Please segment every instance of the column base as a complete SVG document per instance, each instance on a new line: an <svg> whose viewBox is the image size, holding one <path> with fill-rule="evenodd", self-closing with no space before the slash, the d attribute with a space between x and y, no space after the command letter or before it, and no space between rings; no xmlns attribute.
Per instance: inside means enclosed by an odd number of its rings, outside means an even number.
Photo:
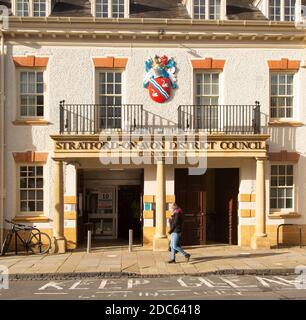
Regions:
<svg viewBox="0 0 306 320"><path fill-rule="evenodd" d="M66 253L66 239L62 238L61 239L57 239L54 237L53 236L51 243L51 253L56 254L61 254Z"/></svg>
<svg viewBox="0 0 306 320"><path fill-rule="evenodd" d="M271 247L269 237L268 239L267 235L254 235L251 240L251 248L254 249L270 249Z"/></svg>
<svg viewBox="0 0 306 320"><path fill-rule="evenodd" d="M163 238L154 237L153 240L153 251L168 251L169 245L169 241L167 237Z"/></svg>

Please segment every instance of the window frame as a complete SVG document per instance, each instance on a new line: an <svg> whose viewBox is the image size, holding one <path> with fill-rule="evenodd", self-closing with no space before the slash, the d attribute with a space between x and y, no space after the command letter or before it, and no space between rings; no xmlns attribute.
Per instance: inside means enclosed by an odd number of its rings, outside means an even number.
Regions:
<svg viewBox="0 0 306 320"><path fill-rule="evenodd" d="M283 121L281 122L294 121L297 117L297 108L296 104L297 90L297 79L296 81L297 76L297 72L289 70L270 70L269 75L269 116L272 121ZM272 74L280 74L293 75L293 80L292 87L293 85L292 92L292 117L272 117L272 106L271 102L272 96ZM276 96L274 97L278 97L280 96Z"/></svg>
<svg viewBox="0 0 306 320"><path fill-rule="evenodd" d="M92 3L92 8L91 6L92 14L93 16L99 18L105 18L103 19L110 18L116 18L114 19L120 18L120 19L129 17L130 9L129 10L130 4L130 0L122 0L124 5L123 16L121 17L114 17L113 12L113 0L107 0L108 2L108 9L107 16L103 17L99 16L97 16L97 0L93 0ZM121 0L117 0L119 1Z"/></svg>
<svg viewBox="0 0 306 320"><path fill-rule="evenodd" d="M46 120L46 73L46 69L44 68L35 68L37 67L31 68L23 68L25 67L16 69L17 73L17 101L17 117L15 117L19 120ZM21 113L21 92L20 88L21 84L21 73L23 72L42 72L43 76L43 93L42 95L44 100L43 109L43 116L22 116Z"/></svg>
<svg viewBox="0 0 306 320"><path fill-rule="evenodd" d="M125 104L125 87L126 83L125 78L125 69L115 68L95 68L95 78L94 76L95 82L95 86L94 84L95 92L95 104L97 105L101 105L100 102L100 81L100 73L105 72L110 72L117 73L115 72L121 73L121 106ZM97 113L95 117L95 121L96 121L98 127L100 127L100 125L99 114ZM122 129L124 121L122 109L121 110L121 127Z"/></svg>
<svg viewBox="0 0 306 320"><path fill-rule="evenodd" d="M39 162L31 163L27 163L23 162L17 164L17 198L16 196L17 201L17 205L16 210L17 208L16 216L44 216L46 209L46 203L45 199L46 195L45 189L46 173L46 163ZM21 208L21 187L20 183L21 175L20 173L21 167L42 167L43 169L43 173L42 177L43 181L43 185L42 188L35 188L32 190L41 190L43 193L42 201L43 205L43 210L41 211L22 211ZM25 190L30 190L32 189L26 188L22 188ZM35 204L37 201L37 199L35 199ZM37 176L35 174L35 180Z"/></svg>
<svg viewBox="0 0 306 320"><path fill-rule="evenodd" d="M270 162L269 170L269 203L268 201L269 210L272 214L275 213L281 213L285 214L286 213L297 212L297 191L296 187L297 171L297 164L293 162L289 162L273 161L274 162ZM292 207L290 208L272 208L271 205L271 191L272 187L278 188L282 188L284 186L272 186L272 166L288 166L290 165L294 166L293 167L293 171L292 198Z"/></svg>
<svg viewBox="0 0 306 320"><path fill-rule="evenodd" d="M23 16L18 15L18 12L17 7L18 9L17 2L19 0L13 0L12 3L12 11L15 16L26 17L38 17L36 18L42 17L46 17L50 15L51 11L52 7L51 9L52 3L51 5L51 0L38 0L41 1L45 1L45 15L41 15L37 16L34 15L34 1L36 0L22 0L24 1L28 1L28 16L21 15Z"/></svg>
<svg viewBox="0 0 306 320"><path fill-rule="evenodd" d="M196 69L198 70L193 70L193 90L192 94L193 94L192 100L195 107L195 113L196 111L196 106L205 105L218 106L220 105L221 97L221 83L222 71L218 70L210 69ZM201 95L201 96L197 95L197 75L199 74L203 74L201 75L208 74L212 75L217 73L218 77L218 103L216 104L197 104L197 98L200 97L205 97L205 95ZM217 122L215 126L214 125L215 129L218 129L218 126L219 112L223 112L223 110L217 110L217 113L215 117L212 117L212 120L207 120L211 123L215 118ZM197 122L199 118L197 114L194 114L195 123L195 127L197 127ZM205 121L204 122L204 127L200 129L205 130L206 130ZM216 96L209 95L210 98ZM213 126L212 128L209 129L213 129ZM212 84L211 82L210 85Z"/></svg>
<svg viewBox="0 0 306 320"><path fill-rule="evenodd" d="M195 10L195 4L194 0L192 2L192 18L198 20L221 20L222 18L222 5L224 5L222 1L223 0L202 0L204 3L201 5L203 6L204 4L204 11L205 9L204 15L205 17L204 18L198 17L196 17ZM214 4L214 18L212 18L210 17L212 13L211 12L210 7L211 9L211 1L215 1L213 2L219 1L219 5ZM215 9L218 8L219 8L219 12Z"/></svg>
<svg viewBox="0 0 306 320"><path fill-rule="evenodd" d="M291 17L291 19L287 20L284 18L286 17L285 10L286 6L285 5L285 1L287 0L279 0L280 2L280 18L279 20L275 19L272 19L270 13L270 2L271 0L266 0L267 2L266 9L267 7L267 16L269 20L274 21L280 21L291 22L295 22L296 16L296 12L297 2L296 0L292 0L295 1L293 8L293 13ZM274 1L276 0L273 0Z"/></svg>

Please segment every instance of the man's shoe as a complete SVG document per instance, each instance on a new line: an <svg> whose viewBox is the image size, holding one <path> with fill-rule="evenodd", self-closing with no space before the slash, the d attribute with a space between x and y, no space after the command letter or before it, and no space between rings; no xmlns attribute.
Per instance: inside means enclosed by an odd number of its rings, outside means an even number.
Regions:
<svg viewBox="0 0 306 320"><path fill-rule="evenodd" d="M187 254L185 257L186 262L189 262L190 258L190 254Z"/></svg>
<svg viewBox="0 0 306 320"><path fill-rule="evenodd" d="M175 263L176 261L175 260L171 260L167 262L170 264L171 263Z"/></svg>

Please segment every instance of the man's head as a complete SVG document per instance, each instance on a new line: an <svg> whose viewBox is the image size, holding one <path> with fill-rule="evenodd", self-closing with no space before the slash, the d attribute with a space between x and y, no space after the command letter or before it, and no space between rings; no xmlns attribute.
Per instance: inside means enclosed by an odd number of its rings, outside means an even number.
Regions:
<svg viewBox="0 0 306 320"><path fill-rule="evenodd" d="M173 212L178 208L179 208L177 204L176 203L172 203L170 207L171 211Z"/></svg>

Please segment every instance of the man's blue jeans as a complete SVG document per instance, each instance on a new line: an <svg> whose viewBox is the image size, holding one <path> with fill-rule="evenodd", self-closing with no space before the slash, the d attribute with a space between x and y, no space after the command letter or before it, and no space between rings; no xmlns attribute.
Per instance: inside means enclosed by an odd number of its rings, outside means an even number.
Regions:
<svg viewBox="0 0 306 320"><path fill-rule="evenodd" d="M179 252L185 257L187 254L181 247L180 245L181 233L178 233L174 232L172 233L171 234L170 240L171 252L171 260L175 260L175 257L176 251Z"/></svg>

